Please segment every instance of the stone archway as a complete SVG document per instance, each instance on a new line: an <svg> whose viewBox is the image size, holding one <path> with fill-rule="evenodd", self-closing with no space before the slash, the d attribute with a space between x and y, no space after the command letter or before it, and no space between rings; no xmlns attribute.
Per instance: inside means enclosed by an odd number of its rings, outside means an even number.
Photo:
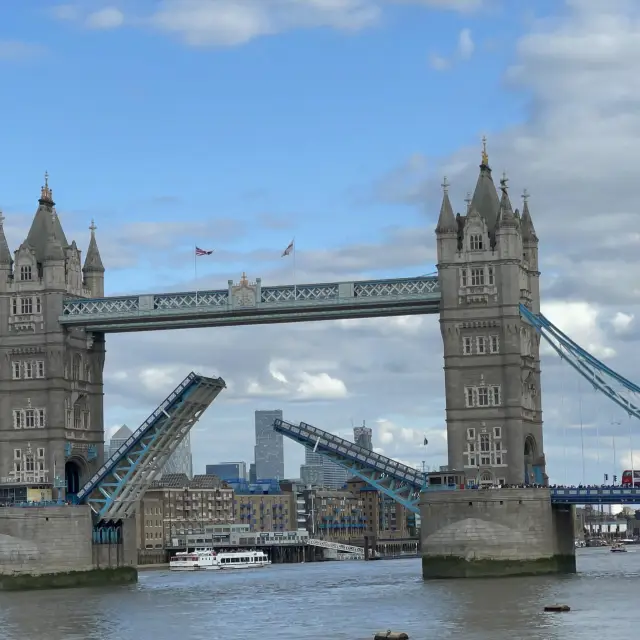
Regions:
<svg viewBox="0 0 640 640"><path fill-rule="evenodd" d="M534 465L537 455L537 445L533 436L529 434L526 437L524 443L524 484L535 484Z"/></svg>
<svg viewBox="0 0 640 640"><path fill-rule="evenodd" d="M65 472L66 494L67 497L75 496L79 491L81 487L82 467L80 462L75 459L70 459L65 464Z"/></svg>
<svg viewBox="0 0 640 640"><path fill-rule="evenodd" d="M483 486L489 486L494 484L494 480L492 472L488 470L484 470L479 473L478 479L478 486L482 487Z"/></svg>

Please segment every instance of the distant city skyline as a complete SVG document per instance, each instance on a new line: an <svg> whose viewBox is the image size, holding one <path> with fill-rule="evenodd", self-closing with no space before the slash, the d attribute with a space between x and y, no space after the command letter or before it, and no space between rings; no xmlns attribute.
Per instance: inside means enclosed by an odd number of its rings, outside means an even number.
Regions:
<svg viewBox="0 0 640 640"><path fill-rule="evenodd" d="M285 479L285 471L283 435L273 429L274 420L283 418L283 413L281 409L273 410L255 410L255 440L254 455L256 479Z"/></svg>

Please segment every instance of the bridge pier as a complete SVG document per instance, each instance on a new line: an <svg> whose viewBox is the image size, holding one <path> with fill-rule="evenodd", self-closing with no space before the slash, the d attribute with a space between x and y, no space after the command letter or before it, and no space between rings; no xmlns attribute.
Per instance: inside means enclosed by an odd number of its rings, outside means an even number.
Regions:
<svg viewBox="0 0 640 640"><path fill-rule="evenodd" d="M573 507L566 505L552 505L548 488L503 489L492 490L430 491L423 492L420 505L422 524L422 570L424 579L537 575L541 574L572 573L576 572Z"/></svg>

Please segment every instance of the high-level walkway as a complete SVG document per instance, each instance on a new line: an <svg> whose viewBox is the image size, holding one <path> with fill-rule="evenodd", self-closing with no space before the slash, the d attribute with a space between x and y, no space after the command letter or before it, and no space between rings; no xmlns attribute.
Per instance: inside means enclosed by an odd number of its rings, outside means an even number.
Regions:
<svg viewBox="0 0 640 640"><path fill-rule="evenodd" d="M68 299L64 301L60 324L67 326L81 326L90 331L106 333L221 326L262 324L438 313L441 295L437 276L422 276L413 278L305 284L264 287L259 279L251 283L244 276L236 286L231 280L227 289L170 293L117 296L94 299Z"/></svg>

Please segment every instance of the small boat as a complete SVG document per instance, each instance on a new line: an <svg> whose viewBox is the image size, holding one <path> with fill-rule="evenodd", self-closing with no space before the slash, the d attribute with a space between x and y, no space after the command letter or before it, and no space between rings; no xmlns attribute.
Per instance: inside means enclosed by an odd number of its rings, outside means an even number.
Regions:
<svg viewBox="0 0 640 640"><path fill-rule="evenodd" d="M170 559L169 569L173 571L193 571L210 570L259 568L270 565L271 561L263 551L245 551L223 552L217 553L211 549L197 549L192 552L179 552Z"/></svg>
<svg viewBox="0 0 640 640"><path fill-rule="evenodd" d="M627 552L626 548L623 544L619 543L614 543L611 548L611 552Z"/></svg>

